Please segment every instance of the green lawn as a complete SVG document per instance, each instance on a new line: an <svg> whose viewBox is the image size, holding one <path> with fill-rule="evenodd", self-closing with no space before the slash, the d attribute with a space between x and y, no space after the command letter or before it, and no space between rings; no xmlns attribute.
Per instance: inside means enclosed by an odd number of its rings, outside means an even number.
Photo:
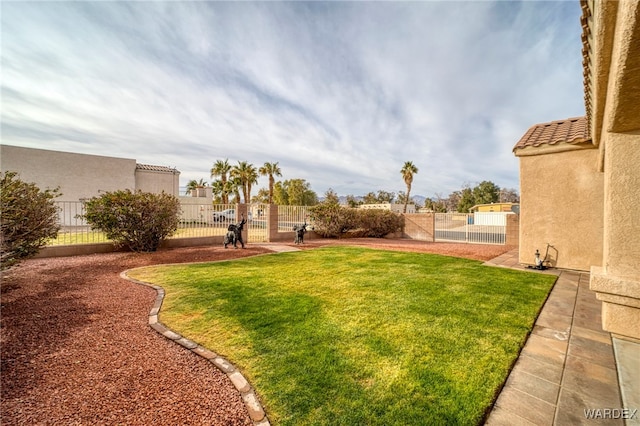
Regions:
<svg viewBox="0 0 640 426"><path fill-rule="evenodd" d="M112 242L102 231L86 228L81 230L65 231L60 231L55 238L50 239L47 245L51 246L60 245L86 244ZM226 226L222 225L217 227L203 226L181 227L177 229L176 233L169 238L209 237L210 236L223 236L227 231Z"/></svg>
<svg viewBox="0 0 640 426"><path fill-rule="evenodd" d="M477 424L482 420L531 329L536 316L554 282L553 276L482 266L481 262L443 256L345 247L332 247L289 253L283 253L218 263L142 268L130 272L131 277L160 285L167 290L159 321L183 335L223 355L240 368L259 393L273 425L398 425Z"/></svg>

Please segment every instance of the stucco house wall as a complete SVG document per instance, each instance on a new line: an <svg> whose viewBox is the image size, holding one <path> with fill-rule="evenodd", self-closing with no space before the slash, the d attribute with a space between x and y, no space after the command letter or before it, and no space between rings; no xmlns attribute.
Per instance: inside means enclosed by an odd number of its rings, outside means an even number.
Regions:
<svg viewBox="0 0 640 426"><path fill-rule="evenodd" d="M404 209L404 204L390 203L380 203L378 204L363 204L358 206L358 208L363 209L372 209L385 210L389 210L396 213L403 213ZM407 214L411 214L416 213L415 204L407 204Z"/></svg>
<svg viewBox="0 0 640 426"><path fill-rule="evenodd" d="M95 196L101 191L112 191L122 189L135 189L135 176L136 160L131 159L82 154L27 148L5 145L0 145L0 168L3 172L12 171L19 173L20 179L27 182L32 182L42 189L60 187L62 194L56 201L74 201Z"/></svg>
<svg viewBox="0 0 640 426"><path fill-rule="evenodd" d="M212 222L213 218L213 196L211 187L207 187L205 188L200 188L202 191L192 191L191 195L179 196L179 200L181 205L181 219L187 221L193 221L195 220L207 223Z"/></svg>
<svg viewBox="0 0 640 426"><path fill-rule="evenodd" d="M533 126L514 147L514 152L521 160L521 227L520 260L526 262L534 243L530 230L538 229L555 245L557 240L566 241L567 247L559 247L558 267L571 267L561 261L564 256L580 259L579 266L583 270L585 262L590 262L590 287L602 303L602 327L618 338L640 341L640 219L640 84L640 2L635 0L615 1L581 0L582 15L583 69L586 116ZM594 227L597 222L602 222L602 238L598 246L598 235L579 235ZM563 196L570 207L545 217ZM563 220L576 211L590 211L589 215L581 218L581 222ZM535 187L535 174L548 183ZM598 176L592 174L594 157ZM566 237L569 233L577 236L572 240ZM578 154L578 148L591 148ZM536 203L545 203L548 207L542 208ZM600 259L591 259L599 253ZM547 199L540 191L547 192Z"/></svg>
<svg viewBox="0 0 640 426"><path fill-rule="evenodd" d="M525 264L534 264L534 257L536 249L544 255L548 242L554 247L549 250L549 262L555 267L588 271L592 265L600 265L602 258L603 230L603 213L602 209L604 184L602 175L597 169L598 149L580 149L549 154L520 156L520 186L521 190L520 211L520 238L519 262Z"/></svg>
<svg viewBox="0 0 640 426"><path fill-rule="evenodd" d="M135 172L135 188L144 192L159 193L164 192L175 196L179 196L179 177L180 173L176 170L168 167L137 164Z"/></svg>
<svg viewBox="0 0 640 426"><path fill-rule="evenodd" d="M592 265L590 286L597 294L597 298L602 301L603 328L618 336L640 339L640 237L639 211L640 205L640 1L583 1L583 41L585 101L592 137L600 152L600 169L604 175L604 229L603 258L600 265Z"/></svg>
<svg viewBox="0 0 640 426"><path fill-rule="evenodd" d="M161 166L148 166L137 164L135 159L131 159L19 147L2 144L0 148L0 168L1 172L14 171L18 173L21 180L34 183L42 189L59 187L62 194L56 201L75 201L96 196L102 192L127 189L158 193L163 191L178 197L179 171Z"/></svg>

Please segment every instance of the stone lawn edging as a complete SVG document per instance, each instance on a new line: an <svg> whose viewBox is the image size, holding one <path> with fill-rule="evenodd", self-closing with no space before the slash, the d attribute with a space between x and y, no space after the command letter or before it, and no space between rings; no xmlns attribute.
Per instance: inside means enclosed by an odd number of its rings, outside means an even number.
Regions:
<svg viewBox="0 0 640 426"><path fill-rule="evenodd" d="M170 329L158 321L158 315L164 299L165 292L162 287L149 283L131 278L127 275L128 269L120 273L120 277L134 283L155 289L157 293L156 299L150 312L148 322L151 328L168 339L171 340L210 362L214 364L219 370L226 374L240 394L254 426L271 426L264 409L257 396L254 389L240 371L229 361L212 351L184 337Z"/></svg>

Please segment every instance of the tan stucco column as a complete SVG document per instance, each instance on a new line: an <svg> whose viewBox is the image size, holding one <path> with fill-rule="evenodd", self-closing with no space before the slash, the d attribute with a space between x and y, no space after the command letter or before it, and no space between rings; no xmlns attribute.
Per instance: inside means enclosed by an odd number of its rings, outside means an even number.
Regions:
<svg viewBox="0 0 640 426"><path fill-rule="evenodd" d="M619 335L640 339L640 134L617 134L609 133L607 137L604 170L605 178L604 228L603 267L591 267L591 289L597 292L597 298L603 302L602 309L603 329Z"/></svg>
<svg viewBox="0 0 640 426"><path fill-rule="evenodd" d="M267 210L267 218L266 216L267 222L267 241L270 242L276 241L279 229L278 228L278 218L279 212L278 205L274 204L270 204Z"/></svg>
<svg viewBox="0 0 640 426"><path fill-rule="evenodd" d="M602 267L592 267L590 285L602 302L602 314L603 328L622 337L640 339L640 106L637 101L640 90L640 2L631 0L618 1L593 2L593 17L591 39L593 52L591 58L593 85L592 89L593 121L592 133L599 141L604 177L604 234Z"/></svg>

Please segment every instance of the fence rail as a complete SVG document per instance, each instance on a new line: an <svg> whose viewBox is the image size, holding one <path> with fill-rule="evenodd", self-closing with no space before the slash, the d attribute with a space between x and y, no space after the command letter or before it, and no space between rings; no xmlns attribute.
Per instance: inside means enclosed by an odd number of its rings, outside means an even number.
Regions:
<svg viewBox="0 0 640 426"><path fill-rule="evenodd" d="M247 242L257 243L262 242L267 242L268 238L268 232L270 212L270 206L267 204L257 204L256 203L248 205L248 215L249 217L247 229Z"/></svg>
<svg viewBox="0 0 640 426"><path fill-rule="evenodd" d="M300 226L305 223L310 224L309 213L309 206L278 206L278 231L292 231L294 226Z"/></svg>
<svg viewBox="0 0 640 426"><path fill-rule="evenodd" d="M182 204L178 229L171 238L192 238L216 236L223 236L227 231L228 225L236 222L236 204ZM85 212L83 202L79 201L56 201L60 230L57 237L48 242L48 246L103 243L110 241L101 230L92 230L90 225L82 218ZM249 204L247 208L247 220L248 242L266 242L268 238L269 204ZM278 231L291 231L294 226L308 222L308 206L278 206Z"/></svg>
<svg viewBox="0 0 640 426"><path fill-rule="evenodd" d="M472 214L456 213L435 213L434 218L434 240L445 241L490 244L506 244L506 213L476 213ZM170 238L190 238L222 236L226 233L229 224L237 221L236 204L182 204L178 231ZM268 242L270 233L276 230L275 223L269 224L270 220L277 220L277 232L292 231L294 227L306 223L312 227L308 206L278 206L277 218L271 216L270 206L266 204L248 204L247 209L247 242ZM59 209L58 217L61 228L57 237L49 241L48 246L103 243L109 241L102 231L92 229L82 217L84 213L84 204L79 201L56 202Z"/></svg>

